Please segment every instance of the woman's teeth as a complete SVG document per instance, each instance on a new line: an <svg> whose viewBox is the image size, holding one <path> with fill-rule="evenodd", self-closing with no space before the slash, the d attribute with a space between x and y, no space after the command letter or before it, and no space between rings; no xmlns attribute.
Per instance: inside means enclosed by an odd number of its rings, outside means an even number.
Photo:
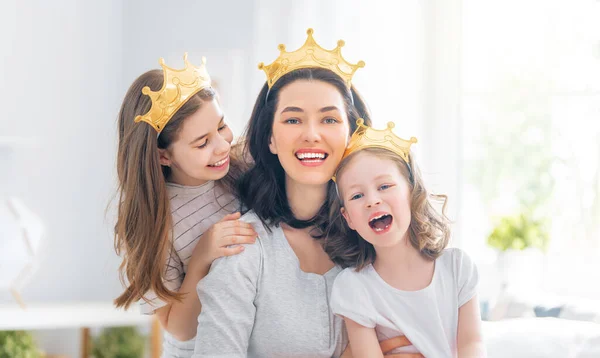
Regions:
<svg viewBox="0 0 600 358"><path fill-rule="evenodd" d="M296 155L298 159L302 160L305 159L325 159L326 155L325 153L297 153Z"/></svg>

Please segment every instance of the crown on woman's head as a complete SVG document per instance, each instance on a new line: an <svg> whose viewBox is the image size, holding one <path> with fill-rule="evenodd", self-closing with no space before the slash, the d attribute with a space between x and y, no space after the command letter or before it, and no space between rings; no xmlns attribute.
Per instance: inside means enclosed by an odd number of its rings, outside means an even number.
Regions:
<svg viewBox="0 0 600 358"><path fill-rule="evenodd" d="M342 160L356 152L366 148L381 148L392 151L397 154L408 164L410 164L409 153L410 155L410 148L413 143L417 143L417 139L413 136L408 140L403 139L394 134L392 130L396 125L392 122L388 122L386 129L380 130L364 125L364 120L360 117L356 122L357 128L353 134L343 155ZM333 180L337 180L334 175Z"/></svg>
<svg viewBox="0 0 600 358"><path fill-rule="evenodd" d="M135 123L143 121L151 125L160 135L160 133L175 113L185 104L188 99L201 90L211 86L211 79L205 67L206 59L202 56L202 63L200 67L196 67L189 63L187 59L187 53L184 53L184 61L185 65L184 69L178 70L166 66L162 57L159 62L163 70L164 80L162 88L156 92L152 91L147 85L142 89L142 93L150 97L152 101L152 105L149 111L143 115L139 115L135 117Z"/></svg>
<svg viewBox="0 0 600 358"><path fill-rule="evenodd" d="M350 88L352 78L357 69L365 66L364 61L360 61L355 65L351 64L342 57L341 53L341 49L345 44L343 40L338 40L337 47L332 50L326 50L317 44L312 35L314 30L310 28L307 31L308 37L303 46L294 52L286 52L285 45L281 44L277 47L280 51L280 55L274 62L269 65L265 65L261 62L257 67L266 73L268 86L270 89L276 81L286 74L297 69L317 67L327 69L332 71L342 78Z"/></svg>

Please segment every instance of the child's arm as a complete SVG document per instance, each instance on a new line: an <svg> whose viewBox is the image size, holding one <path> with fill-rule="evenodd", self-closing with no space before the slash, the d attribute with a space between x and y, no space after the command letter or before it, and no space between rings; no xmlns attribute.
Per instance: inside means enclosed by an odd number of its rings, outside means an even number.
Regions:
<svg viewBox="0 0 600 358"><path fill-rule="evenodd" d="M189 340L195 337L198 324L198 317L201 311L201 305L196 290L197 283L208 274L212 262L218 257L236 255L243 251L243 246L227 247L233 244L247 244L254 243L257 235L250 224L239 221L240 213L234 213L226 216L205 232L199 240L193 252L186 275L178 292L184 295L180 301L174 301L167 305L156 310L157 316L163 328L178 340L183 341Z"/></svg>
<svg viewBox="0 0 600 358"><path fill-rule="evenodd" d="M459 308L457 345L459 358L484 358L487 356L481 332L481 320L478 297L475 296Z"/></svg>
<svg viewBox="0 0 600 358"><path fill-rule="evenodd" d="M201 305L196 292L196 285L208 272L210 265L202 271L196 269L193 273L188 271L178 292L183 295L181 301L175 301L156 310L155 312L163 328L179 341L184 341L192 339L196 335L197 322L197 318L201 310Z"/></svg>
<svg viewBox="0 0 600 358"><path fill-rule="evenodd" d="M353 357L362 357L383 358L384 356L381 350L374 328L370 328L363 326L348 318L344 317L344 322L345 322L348 334Z"/></svg>

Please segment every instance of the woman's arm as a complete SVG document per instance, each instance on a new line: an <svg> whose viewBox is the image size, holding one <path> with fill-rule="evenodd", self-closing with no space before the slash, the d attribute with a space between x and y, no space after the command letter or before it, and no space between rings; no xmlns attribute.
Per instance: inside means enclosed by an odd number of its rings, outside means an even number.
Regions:
<svg viewBox="0 0 600 358"><path fill-rule="evenodd" d="M259 239L255 244L245 245L245 250L241 254L222 258L215 260L208 275L198 283L197 289L202 307L198 322L194 353L193 358L216 357L231 358L246 357L250 336L253 331L256 308L254 301L259 289L258 283L262 268L262 246Z"/></svg>
<svg viewBox="0 0 600 358"><path fill-rule="evenodd" d="M244 246L229 246L235 243L240 244L255 243L256 233L250 223L239 221L240 213L228 214L212 226L202 235L192 253L187 272L178 292L184 295L181 301L175 301L155 311L163 328L178 340L186 341L195 337L201 306L196 290L197 283L208 274L212 263L217 257L236 255L243 251Z"/></svg>
<svg viewBox="0 0 600 358"><path fill-rule="evenodd" d="M370 328L363 326L348 318L344 317L344 321L348 332L349 340L349 344L352 348L351 353L353 357L369 357L375 358L384 357L375 332L375 328Z"/></svg>
<svg viewBox="0 0 600 358"><path fill-rule="evenodd" d="M459 358L484 358L487 356L481 332L481 320L478 297L475 296L459 308L458 329L457 345Z"/></svg>

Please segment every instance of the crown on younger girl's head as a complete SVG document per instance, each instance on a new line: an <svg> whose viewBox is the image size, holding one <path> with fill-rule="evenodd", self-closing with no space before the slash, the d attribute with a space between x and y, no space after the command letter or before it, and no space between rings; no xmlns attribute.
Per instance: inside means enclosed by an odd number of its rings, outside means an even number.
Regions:
<svg viewBox="0 0 600 358"><path fill-rule="evenodd" d="M149 96L152 101L152 105L149 111L143 115L139 115L135 117L135 123L143 121L151 125L159 134L175 113L185 104L188 99L201 90L211 86L211 79L205 67L206 59L202 56L202 63L200 67L196 67L189 63L187 59L187 52L184 56L185 69L177 70L166 66L162 57L159 62L163 70L164 80L162 88L156 92L152 91L147 85L142 89L142 93Z"/></svg>
<svg viewBox="0 0 600 358"><path fill-rule="evenodd" d="M280 55L274 62L269 65L265 65L261 62L257 67L266 73L268 86L270 89L276 81L286 74L297 69L317 67L327 69L332 71L342 78L350 88L352 78L357 69L365 66L364 61L360 61L355 65L351 64L342 57L341 53L341 49L345 44L343 40L338 40L337 47L332 50L326 50L317 44L312 35L314 30L310 28L307 31L308 37L303 46L299 49L293 52L286 52L285 45L281 44L277 47L280 51Z"/></svg>
<svg viewBox="0 0 600 358"><path fill-rule="evenodd" d="M393 122L388 122L386 129L380 130L364 125L364 120L360 117L356 122L357 128L353 134L343 155L342 160L356 152L366 148L381 148L389 150L397 154L408 164L410 164L409 153L410 155L410 148L413 143L417 143L417 139L413 136L408 140L403 139L394 134L392 130L395 125ZM335 180L335 175L333 179Z"/></svg>

